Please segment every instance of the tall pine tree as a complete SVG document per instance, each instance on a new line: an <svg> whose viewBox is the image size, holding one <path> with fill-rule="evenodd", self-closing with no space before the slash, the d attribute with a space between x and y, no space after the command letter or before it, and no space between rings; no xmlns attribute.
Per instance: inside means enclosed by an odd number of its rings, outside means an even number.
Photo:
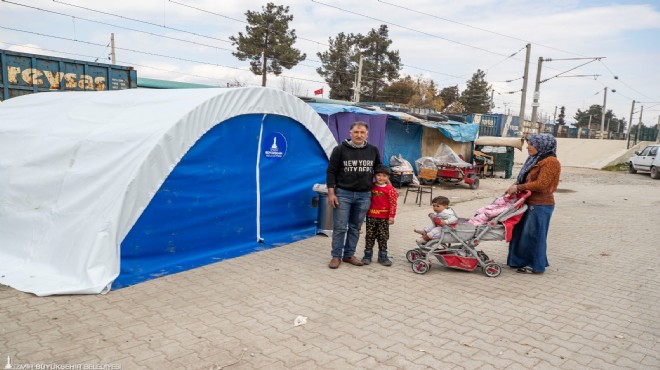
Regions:
<svg viewBox="0 0 660 370"><path fill-rule="evenodd" d="M377 101L386 100L379 96L379 95L388 82L395 80L399 76L400 62L399 52L389 49L393 41L389 37L389 33L387 25L381 25L378 30L372 29L366 36L358 35L357 42L359 49L358 62L360 54L363 59L361 90L361 101Z"/></svg>
<svg viewBox="0 0 660 370"><path fill-rule="evenodd" d="M491 87L485 79L485 72L479 69L477 71L467 83L467 88L463 91L459 100L467 113L486 113L490 112L492 105L492 100L489 93L491 89Z"/></svg>
<svg viewBox="0 0 660 370"><path fill-rule="evenodd" d="M293 19L293 15L288 15L289 7L277 6L270 2L262 8L262 12L250 11L245 12L247 20L246 33L239 32L237 36L230 36L233 45L237 47L233 55L242 61L250 60L250 70L256 75L262 75L262 86L266 86L268 72L279 76L282 72L282 68L290 69L305 59L306 55L293 47L297 37L294 30L289 30L289 22Z"/></svg>
<svg viewBox="0 0 660 370"><path fill-rule="evenodd" d="M324 78L330 89L330 99L351 100L353 93L352 88L355 78L356 66L353 61L355 53L353 49L355 45L355 36L351 34L347 35L342 32L340 32L335 39L329 38L329 47L328 51L316 53L322 63L321 67L317 68L317 73Z"/></svg>

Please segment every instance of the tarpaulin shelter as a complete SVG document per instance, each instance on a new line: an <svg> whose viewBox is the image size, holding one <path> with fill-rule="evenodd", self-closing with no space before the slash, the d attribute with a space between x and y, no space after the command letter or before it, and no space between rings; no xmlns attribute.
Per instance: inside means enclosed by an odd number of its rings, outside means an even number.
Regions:
<svg viewBox="0 0 660 370"><path fill-rule="evenodd" d="M388 161L391 156L400 155L411 163L421 157L432 157L441 143L447 144L457 153L462 155L467 160L471 160L473 143L478 134L479 126L475 124L466 124L461 122L451 121L441 123L437 122L426 121L405 113L397 112L387 112L389 118L387 125L385 145L385 156Z"/></svg>
<svg viewBox="0 0 660 370"><path fill-rule="evenodd" d="M369 124L369 133L368 142L373 145L379 148L381 158L383 158L386 144L386 132L387 114L380 112L376 112L355 106L329 103L324 103L310 102L309 105L319 114L330 130L335 138L337 143L340 143L346 139L350 139L350 128L351 124L357 121L362 121Z"/></svg>
<svg viewBox="0 0 660 370"><path fill-rule="evenodd" d="M298 98L276 89L262 88L147 90L140 89L103 92L65 92L32 94L8 100L0 105L0 283L38 295L103 293L114 287L124 286L315 235L317 210L311 206L313 184L324 182L328 156L336 144L331 132L316 112Z"/></svg>

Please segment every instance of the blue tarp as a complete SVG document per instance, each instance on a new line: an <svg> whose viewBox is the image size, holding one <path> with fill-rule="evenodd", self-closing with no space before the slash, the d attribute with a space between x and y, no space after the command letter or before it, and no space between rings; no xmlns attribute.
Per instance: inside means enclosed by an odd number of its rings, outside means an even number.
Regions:
<svg viewBox="0 0 660 370"><path fill-rule="evenodd" d="M384 113L382 112L376 112L372 111L362 108L354 106L346 105L335 104L315 103L307 103L318 113L324 115L331 115L343 112L350 113L355 113L373 115L379 115Z"/></svg>
<svg viewBox="0 0 660 370"><path fill-rule="evenodd" d="M422 138L423 130L419 124L399 121L389 120L387 124L384 157L383 161L386 165L390 166L389 160L391 156L400 155L414 166L414 161L421 157Z"/></svg>
<svg viewBox="0 0 660 370"><path fill-rule="evenodd" d="M451 122L439 124L441 123L424 122L420 124L432 128L438 129L445 136L457 142L472 142L476 140L479 130L479 124L469 124L452 121Z"/></svg>

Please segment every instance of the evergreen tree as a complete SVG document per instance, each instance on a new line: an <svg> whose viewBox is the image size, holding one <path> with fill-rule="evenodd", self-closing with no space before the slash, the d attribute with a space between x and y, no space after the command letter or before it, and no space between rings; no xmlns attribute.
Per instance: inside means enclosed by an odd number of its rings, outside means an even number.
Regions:
<svg viewBox="0 0 660 370"><path fill-rule="evenodd" d="M584 111L578 109L574 117L575 121L575 126L581 128L595 129L597 126L599 129L602 115L602 105L595 104L590 106L588 110Z"/></svg>
<svg viewBox="0 0 660 370"><path fill-rule="evenodd" d="M329 96L331 99L346 100L350 101L353 95L353 84L355 80L357 65L353 62L355 54L355 36L352 34L347 35L342 32L340 32L335 39L329 38L329 50L324 52L318 52L317 54L323 65L317 69L317 73L324 78L330 88L330 92Z"/></svg>
<svg viewBox="0 0 660 370"><path fill-rule="evenodd" d="M489 92L492 88L485 79L485 72L478 69L476 73L474 73L471 79L467 82L467 86L461 95L460 100L467 113L488 113L493 105Z"/></svg>
<svg viewBox="0 0 660 370"><path fill-rule="evenodd" d="M588 110L584 111L578 109L574 117L575 121L575 126L581 128L587 128L593 130L600 130L602 122L602 105L595 104L590 106ZM625 132L626 124L625 118L621 120L615 117L617 116L609 109L605 114L604 128L606 132L621 133Z"/></svg>
<svg viewBox="0 0 660 370"><path fill-rule="evenodd" d="M448 87L442 89L439 94L443 101L445 106L448 106L454 102L459 100L459 94L458 85L454 86Z"/></svg>
<svg viewBox="0 0 660 370"><path fill-rule="evenodd" d="M233 55L242 61L250 60L250 70L256 75L262 75L262 86L266 86L267 74L272 73L278 76L282 73L282 68L291 69L301 61L305 60L306 55L293 47L297 37L294 30L289 30L289 22L293 19L293 15L288 15L289 7L275 5L270 2L262 8L263 12L249 11L245 12L247 20L246 33L239 32L237 37L230 36L233 45L237 47Z"/></svg>
<svg viewBox="0 0 660 370"><path fill-rule="evenodd" d="M396 80L384 88L381 93L381 97L385 100L389 102L404 104L408 104L415 93L415 82L408 74L404 77Z"/></svg>
<svg viewBox="0 0 660 370"><path fill-rule="evenodd" d="M557 120L556 124L560 126L564 126L566 125L565 118L565 108L566 107L562 106L560 108L560 113Z"/></svg>
<svg viewBox="0 0 660 370"><path fill-rule="evenodd" d="M357 34L357 44L359 49L359 53L354 61L358 62L361 54L363 59L361 89L361 101L376 101L383 100L380 95L387 83L399 77L400 62L399 51L388 50L392 43L389 38L387 25L381 25L378 30L373 29L365 36Z"/></svg>

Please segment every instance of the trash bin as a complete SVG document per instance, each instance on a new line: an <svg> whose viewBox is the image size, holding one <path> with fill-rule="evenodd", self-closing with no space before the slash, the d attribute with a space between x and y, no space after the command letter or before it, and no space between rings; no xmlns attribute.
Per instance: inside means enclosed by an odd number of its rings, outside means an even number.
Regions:
<svg viewBox="0 0 660 370"><path fill-rule="evenodd" d="M504 173L504 178L509 180L512 176L512 174L514 159L514 147L508 146L484 146L480 148L475 146L475 149L493 157L494 167L494 172L503 171Z"/></svg>
<svg viewBox="0 0 660 370"><path fill-rule="evenodd" d="M328 199L327 186L324 184L315 184L313 189L318 195L313 202L314 206L318 207L318 214L316 224L316 234L322 234L329 237L332 235L333 223L333 213L334 209L328 205Z"/></svg>

